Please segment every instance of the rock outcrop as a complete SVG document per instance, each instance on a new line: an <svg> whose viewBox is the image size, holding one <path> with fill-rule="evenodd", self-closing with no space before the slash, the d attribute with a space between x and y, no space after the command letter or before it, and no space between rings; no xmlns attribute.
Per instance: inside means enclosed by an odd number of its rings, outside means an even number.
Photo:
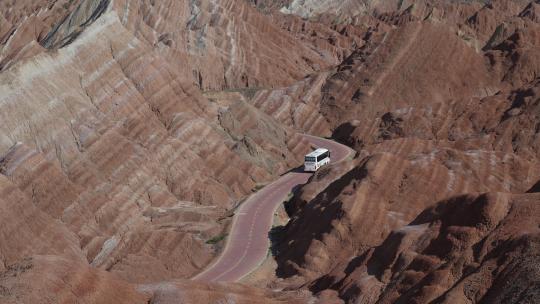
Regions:
<svg viewBox="0 0 540 304"><path fill-rule="evenodd" d="M538 284L539 270L537 264L540 242L538 228L538 194L522 194L488 193L487 194L458 196L439 203L423 212L409 224L391 233L381 244L349 262L347 266L322 278L311 287L317 289L328 285L339 290L344 299L351 302L382 303L411 302L424 303L433 301L439 303L455 303L478 302L501 303L535 302L538 297Z"/></svg>
<svg viewBox="0 0 540 304"><path fill-rule="evenodd" d="M89 267L86 263L76 262L70 259L48 255L40 255L25 258L14 264L9 264L7 268L0 272L0 302L8 304L23 303L48 303L52 302L61 304L66 303L135 303L139 304L147 303L149 297L137 291L135 287L115 278L110 274L104 271Z"/></svg>
<svg viewBox="0 0 540 304"><path fill-rule="evenodd" d="M538 292L540 145L540 2L527 0L460 1L422 0L349 1L321 0L188 0L102 0L0 1L0 303L78 302L123 303L223 302L260 303L511 303L540 301ZM357 150L355 158L320 170L285 205L291 219L273 240L277 275L260 284L267 289L233 284L203 284L187 280L207 266L220 251L236 207L256 189L299 164L311 146L297 134L302 132L335 139Z"/></svg>
<svg viewBox="0 0 540 304"><path fill-rule="evenodd" d="M281 125L241 99L230 105L221 105L204 97L185 69L177 69L179 61L164 53L133 27L136 19L146 16L127 10L117 11L120 2L82 1L61 7L68 13L61 14L58 5L27 8L18 13L29 15L17 17L6 10L10 23L20 25L8 39L14 39L31 18L57 17L57 23L48 21L49 34L23 35L21 39L40 50L31 56L9 55L0 78L1 111L0 146L2 183L10 194L3 196L3 215L14 220L3 222L5 236L1 254L3 262L9 264L29 255L66 255L85 260L94 267L105 269L130 282L142 283L170 279L190 277L211 261L217 247L205 242L223 233L230 221L230 210L258 185L297 165L309 146L289 128ZM3 51L15 51L7 40ZM12 230L20 225L20 236Z"/></svg>
<svg viewBox="0 0 540 304"><path fill-rule="evenodd" d="M461 4L451 9L446 3L415 4L414 9L371 13L376 26L369 27L360 46L334 70L305 79L293 86L259 93L253 101L255 105L282 122L307 132L332 133L332 137L355 148L358 152L354 165L341 165L318 172L296 195L287 206L292 219L283 229L275 247L278 276L287 280L274 283L298 288L308 285L311 290L322 295L335 291L346 303L436 303L518 302L521 298L533 303L538 297L536 290L539 275L534 271L526 275L538 253L538 230L532 223L539 214L535 207L538 197L524 193L534 192L539 175L538 101L540 48L536 40L540 29L534 16L536 2L495 1L491 4ZM499 211L522 207L526 212L512 213L512 221L504 221ZM443 224L471 213L470 223ZM526 278L513 285L498 285L507 280L522 275ZM487 238L499 239L490 245L484 243ZM503 229L517 231L511 237ZM421 12L422 4L431 9ZM422 217L433 212L431 219Z"/></svg>

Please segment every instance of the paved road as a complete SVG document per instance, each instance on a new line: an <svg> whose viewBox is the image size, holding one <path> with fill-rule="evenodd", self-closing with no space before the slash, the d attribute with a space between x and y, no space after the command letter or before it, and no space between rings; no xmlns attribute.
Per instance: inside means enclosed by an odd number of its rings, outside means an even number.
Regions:
<svg viewBox="0 0 540 304"><path fill-rule="evenodd" d="M263 188L246 200L235 214L232 227L224 250L218 259L204 271L192 279L206 282L219 281L234 282L245 276L257 268L265 260L270 244L268 233L272 226L274 214L278 206L283 202L294 187L306 183L312 173L296 172L291 172L282 176L277 180ZM308 135L303 136L314 145L329 149L331 153L331 160L334 164L347 158L352 150L348 147L332 141Z"/></svg>

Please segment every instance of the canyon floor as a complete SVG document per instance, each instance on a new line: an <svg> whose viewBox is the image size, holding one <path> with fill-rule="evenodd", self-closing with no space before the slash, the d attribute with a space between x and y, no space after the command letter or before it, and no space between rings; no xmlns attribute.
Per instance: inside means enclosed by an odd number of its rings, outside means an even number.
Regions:
<svg viewBox="0 0 540 304"><path fill-rule="evenodd" d="M540 1L536 0L278 0L4 0L0 4L0 303L324 303L540 303ZM321 144L337 150L335 161L312 175L299 172L306 153ZM256 259L234 259L248 250L240 219L249 212ZM250 207L264 208L264 219Z"/></svg>

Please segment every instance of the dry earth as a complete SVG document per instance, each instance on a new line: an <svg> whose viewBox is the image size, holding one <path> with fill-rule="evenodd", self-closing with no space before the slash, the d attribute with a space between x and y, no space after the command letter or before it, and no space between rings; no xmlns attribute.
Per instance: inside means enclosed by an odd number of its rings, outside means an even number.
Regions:
<svg viewBox="0 0 540 304"><path fill-rule="evenodd" d="M540 186L540 1L347 0L218 0L51 0L23 1L7 0L0 4L0 303L257 303L535 303L540 301ZM203 284L187 280L208 265L218 254L236 206L254 190L300 164L309 146L296 132L331 137L357 150L355 160L319 170L285 207L291 219L274 239L275 276L266 268L265 277L239 284Z"/></svg>
<svg viewBox="0 0 540 304"><path fill-rule="evenodd" d="M538 196L529 190L540 180L539 151L540 54L538 12L539 4L534 2L498 1L485 5L475 3L450 6L442 1L423 1L402 10L387 12L375 11L371 15L381 22L369 28L362 45L333 70L307 78L293 86L261 92L254 97L255 105L285 124L308 132L331 133L333 137L355 148L359 152L353 168L332 168L320 172L295 197L288 207L291 220L284 228L277 246L277 276L283 278L270 283L291 288L308 288L316 294L332 296L348 303L533 303L539 300L538 260L539 256Z"/></svg>

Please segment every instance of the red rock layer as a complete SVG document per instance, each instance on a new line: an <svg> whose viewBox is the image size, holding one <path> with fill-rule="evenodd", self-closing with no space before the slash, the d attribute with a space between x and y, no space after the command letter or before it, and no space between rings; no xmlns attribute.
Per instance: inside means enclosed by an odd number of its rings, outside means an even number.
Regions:
<svg viewBox="0 0 540 304"><path fill-rule="evenodd" d="M308 74L322 69L338 62L334 54L319 54L310 43L299 42L294 36L273 24L271 19L261 14L245 1L215 1L211 0L199 1L139 1L125 0L114 2L114 8L118 14L123 25L140 39L148 41L164 58L196 83L204 90L218 90L228 88L261 87L273 87L287 85Z"/></svg>
<svg viewBox="0 0 540 304"><path fill-rule="evenodd" d="M60 304L69 303L128 303L132 304L141 303L171 304L178 303L219 303L233 300L237 303L266 303L270 304L289 303L312 303L310 295L306 293L289 293L279 294L269 291L241 285L210 285L197 283L190 281L178 281L138 286L128 284L105 271L93 268L84 263L76 262L71 259L62 258L57 256L34 256L22 260L0 271L0 302L8 304L23 303L56 303Z"/></svg>
<svg viewBox="0 0 540 304"><path fill-rule="evenodd" d="M254 104L279 120L300 129L325 135L330 130L334 138L356 148L358 154L354 164L321 170L291 201L288 210L292 217L276 245L278 274L288 280L273 283L292 288L309 285L312 291L323 294L334 292L347 303L429 303L519 302L520 296L533 302L538 298L535 288L537 274L525 275L538 253L538 229L532 225L539 213L535 207L536 195L524 194L540 180L538 115L540 45L537 38L540 28L535 18L535 3L499 1L486 5L471 4L452 8L432 1L424 13L417 4L413 9L373 14L375 25L369 28L362 44L332 72L311 77L287 88L262 92L254 98ZM297 119L290 115L303 107L302 102L309 105L310 112ZM525 278L500 290L503 281L521 275ZM506 216L506 207L526 210L513 212L511 221L502 221ZM307 103L290 92L311 92ZM417 227L418 219L431 212L433 217L422 220L422 227ZM466 224L452 221L474 214ZM502 240L490 245L484 242L486 238ZM503 229L514 231L510 236ZM453 226L447 231L440 227Z"/></svg>
<svg viewBox="0 0 540 304"><path fill-rule="evenodd" d="M48 303L52 302L60 304L69 303L147 303L147 296L136 291L135 287L115 278L107 272L91 268L86 264L55 256L35 256L20 261L15 264L9 265L7 269L0 273L0 302L8 304L23 303Z"/></svg>
<svg viewBox="0 0 540 304"><path fill-rule="evenodd" d="M364 255L351 260L343 272L335 272L316 283L313 287L318 288L331 281L338 282L333 288L338 287L343 298L351 302L355 301L384 303L407 302L425 303L429 302L446 303L485 302L495 303L534 302L538 297L538 270L536 266L540 243L538 227L538 193L512 195L500 193L459 196L440 203L424 211L410 224L392 232L379 246L369 251Z"/></svg>
<svg viewBox="0 0 540 304"><path fill-rule="evenodd" d="M205 242L225 233L233 207L256 187L299 163L308 146L295 131L333 137L357 149L357 159L319 171L286 207L292 217L276 247L279 276L288 277L271 285L292 289L310 288L324 302L513 302L538 299L534 263L538 256L537 189L540 178L539 163L540 32L537 1L506 1L456 3L434 0L402 1L279 1L270 6L268 1L181 1L73 1L0 2L0 175L1 240L0 245L0 300L33 303L39 295L31 290L47 290L46 296L56 302L69 302L77 295L91 302L106 299L168 303L182 297L187 302L233 300L250 303L261 298L270 303L315 301L303 290L297 296L234 285L208 286L177 280L192 276L211 261L219 247ZM300 15L282 15L276 10L287 4L286 12ZM75 282L72 289L62 289L66 282ZM138 289L126 282L142 284ZM222 92L231 88L237 95Z"/></svg>
<svg viewBox="0 0 540 304"><path fill-rule="evenodd" d="M113 7L105 7L84 1L45 40L53 45L66 45L56 51L44 52L15 64L1 74L0 133L1 174L32 206L22 218L16 217L4 224L10 227L35 216L56 241L50 243L50 248L40 244L41 232L30 226L20 245L3 247L2 255L5 263L15 262L14 258L35 254L60 254L64 248L76 249L78 258L85 258L91 265L111 271L132 282L146 282L191 276L211 261L217 248L205 242L223 233L228 223L227 212L257 185L271 180L277 175L298 164L308 145L288 129L243 101L224 107L206 99L183 71L170 64L165 56L144 40L140 40L125 28ZM10 199L4 202L6 208L18 200ZM9 244L16 242L17 234L10 235ZM82 28L67 26L85 24Z"/></svg>

